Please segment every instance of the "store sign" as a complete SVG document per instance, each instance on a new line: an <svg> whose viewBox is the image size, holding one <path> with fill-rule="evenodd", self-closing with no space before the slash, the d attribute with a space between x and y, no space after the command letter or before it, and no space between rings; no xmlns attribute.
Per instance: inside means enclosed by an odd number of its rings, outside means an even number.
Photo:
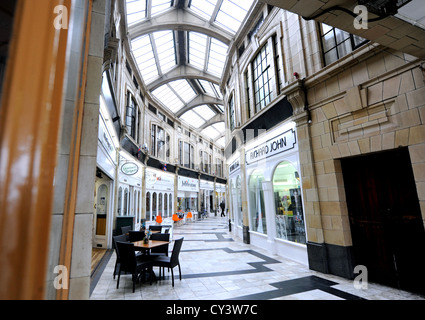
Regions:
<svg viewBox="0 0 425 320"><path fill-rule="evenodd" d="M200 183L200 189L207 190L214 190L214 183L212 182L205 181L201 180Z"/></svg>
<svg viewBox="0 0 425 320"><path fill-rule="evenodd" d="M275 155L289 150L294 148L296 143L295 130L291 129L274 138L247 151L246 154L246 163L248 165Z"/></svg>
<svg viewBox="0 0 425 320"><path fill-rule="evenodd" d="M199 192L199 180L197 179L193 179L185 177L179 176L178 179L178 190L182 191L186 191Z"/></svg>
<svg viewBox="0 0 425 320"><path fill-rule="evenodd" d="M121 167L121 170L124 174L129 175L133 175L137 173L139 169L138 165L132 162L126 162L128 163L124 163Z"/></svg>
<svg viewBox="0 0 425 320"><path fill-rule="evenodd" d="M229 174L233 174L232 173L240 168L240 160L238 159L232 163L229 167Z"/></svg>
<svg viewBox="0 0 425 320"><path fill-rule="evenodd" d="M160 172L149 170L147 168L146 173L146 188L149 189L172 191L174 190L174 176Z"/></svg>

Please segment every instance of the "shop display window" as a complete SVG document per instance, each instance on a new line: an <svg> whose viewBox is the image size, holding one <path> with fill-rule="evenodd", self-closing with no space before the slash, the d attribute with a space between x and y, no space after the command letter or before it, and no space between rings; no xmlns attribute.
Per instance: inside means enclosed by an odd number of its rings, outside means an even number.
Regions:
<svg viewBox="0 0 425 320"><path fill-rule="evenodd" d="M267 234L266 215L264 200L264 193L262 183L264 180L264 176L259 170L255 170L251 175L249 181L249 195L250 217L250 229L253 231L265 234Z"/></svg>
<svg viewBox="0 0 425 320"><path fill-rule="evenodd" d="M301 195L301 189L299 175L295 167L289 161L282 161L277 167L273 176L273 186L276 214L275 213L276 229L276 234L277 238L299 243L306 244L306 238L304 216Z"/></svg>

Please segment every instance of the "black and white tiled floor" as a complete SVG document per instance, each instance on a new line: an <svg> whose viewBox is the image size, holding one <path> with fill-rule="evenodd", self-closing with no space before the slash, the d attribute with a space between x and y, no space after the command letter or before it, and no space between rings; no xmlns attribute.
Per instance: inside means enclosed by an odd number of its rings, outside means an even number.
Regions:
<svg viewBox="0 0 425 320"><path fill-rule="evenodd" d="M372 283L368 283L368 288L363 290L354 288L353 281L312 271L308 267L287 259L273 255L253 245L246 245L239 239L234 239L228 229L228 218L210 217L204 220L190 223L174 228L173 240L183 236L184 240L180 256L180 261L182 272L182 281L178 277L178 268L175 268L175 286L171 287L171 273L166 273L166 279L155 282L150 286L148 282L136 284L136 291L132 293L132 283L130 275L121 275L120 289L116 288L116 280L112 277L115 261L115 252L105 264L102 274L95 281L95 285L90 297L91 300L363 300L424 300L424 298L411 293Z"/></svg>

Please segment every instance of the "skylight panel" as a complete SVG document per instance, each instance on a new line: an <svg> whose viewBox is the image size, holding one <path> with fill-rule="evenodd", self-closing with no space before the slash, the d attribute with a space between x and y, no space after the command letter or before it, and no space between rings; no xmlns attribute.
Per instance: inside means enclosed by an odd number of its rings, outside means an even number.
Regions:
<svg viewBox="0 0 425 320"><path fill-rule="evenodd" d="M127 13L127 19L128 25L131 25L136 23L145 18L146 18L146 0L128 0L126 1Z"/></svg>
<svg viewBox="0 0 425 320"><path fill-rule="evenodd" d="M180 110L184 105L182 101L179 98L168 85L169 84L167 84L160 87L153 91L152 92L152 93L162 104L168 108L173 112L176 112Z"/></svg>
<svg viewBox="0 0 425 320"><path fill-rule="evenodd" d="M218 138L217 137L221 134L212 126L208 126L208 127L203 130L202 130L201 134L206 136L212 139Z"/></svg>
<svg viewBox="0 0 425 320"><path fill-rule="evenodd" d="M212 97L216 97L218 98L213 87L213 85L210 81L200 79L198 80L202 88L206 94L212 96Z"/></svg>
<svg viewBox="0 0 425 320"><path fill-rule="evenodd" d="M158 60L160 63L161 73L163 74L167 72L171 69L176 65L175 44L173 33L172 31L161 31L153 33L154 39L158 56Z"/></svg>
<svg viewBox="0 0 425 320"><path fill-rule="evenodd" d="M221 99L222 99L222 96L220 88L217 84L213 83L214 90L216 93L218 98Z"/></svg>
<svg viewBox="0 0 425 320"><path fill-rule="evenodd" d="M218 13L215 21L220 25L233 33L236 33L240 27L240 26L253 2L253 0L240 1L232 0L223 0L223 2Z"/></svg>
<svg viewBox="0 0 425 320"><path fill-rule="evenodd" d="M186 104L188 103L195 98L197 94L194 90L189 84L187 80L176 80L174 81L173 81L168 84L180 97Z"/></svg>
<svg viewBox="0 0 425 320"><path fill-rule="evenodd" d="M172 0L152 0L151 11L151 16L157 15L163 12L169 8L170 8L173 2Z"/></svg>
<svg viewBox="0 0 425 320"><path fill-rule="evenodd" d="M145 35L132 41L131 44L134 56L140 72L145 82L148 83L159 76L155 58L153 53L151 41L149 35Z"/></svg>
<svg viewBox="0 0 425 320"><path fill-rule="evenodd" d="M190 6L191 9L196 13L208 20L210 19L212 14L213 14L215 7L217 3L217 0L192 0Z"/></svg>
<svg viewBox="0 0 425 320"><path fill-rule="evenodd" d="M225 144L225 137L222 137L216 141L216 144L224 148Z"/></svg>
<svg viewBox="0 0 425 320"><path fill-rule="evenodd" d="M209 106L205 105L201 105L193 109L193 111L197 113L199 115L205 120L207 121L214 117L216 114Z"/></svg>
<svg viewBox="0 0 425 320"><path fill-rule="evenodd" d="M189 124L196 128L198 128L203 125L206 121L198 115L198 114L191 110L190 110L186 112L180 117L180 118Z"/></svg>
<svg viewBox="0 0 425 320"><path fill-rule="evenodd" d="M189 63L198 68L204 71L205 64L205 60L207 41L207 36L196 32L188 32L189 44Z"/></svg>
<svg viewBox="0 0 425 320"><path fill-rule="evenodd" d="M213 128L219 132L219 134L223 134L225 131L225 123L223 122L219 122L217 123L216 123L211 126L215 127Z"/></svg>
<svg viewBox="0 0 425 320"><path fill-rule="evenodd" d="M211 42L208 62L207 71L215 74L221 76L223 71L224 66L227 54L228 46L227 46L223 43L213 38L212 37Z"/></svg>

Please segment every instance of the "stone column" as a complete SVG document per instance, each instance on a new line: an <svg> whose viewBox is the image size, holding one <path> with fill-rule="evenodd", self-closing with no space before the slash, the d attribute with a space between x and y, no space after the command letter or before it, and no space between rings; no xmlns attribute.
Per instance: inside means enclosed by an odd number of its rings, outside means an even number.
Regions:
<svg viewBox="0 0 425 320"><path fill-rule="evenodd" d="M273 185L272 181L263 181L262 184L264 195L265 209L267 228L267 238L270 245L272 254L276 254L276 249L274 245L275 241L274 240L276 236L275 213L274 199L273 190Z"/></svg>

